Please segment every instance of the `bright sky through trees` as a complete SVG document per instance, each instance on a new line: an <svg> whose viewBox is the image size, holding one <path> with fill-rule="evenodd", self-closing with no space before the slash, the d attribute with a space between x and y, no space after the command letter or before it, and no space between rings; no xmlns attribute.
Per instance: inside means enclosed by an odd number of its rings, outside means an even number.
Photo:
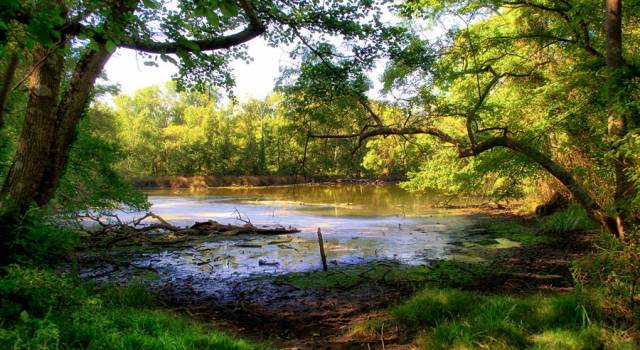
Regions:
<svg viewBox="0 0 640 350"><path fill-rule="evenodd" d="M273 89L281 64L285 64L290 61L287 49L269 47L262 38L256 38L248 43L249 53L254 60L248 64L242 61L235 61L232 65L236 79L235 95L242 101L250 97L263 98ZM160 84L170 80L172 75L178 70L171 64L158 60L158 67L144 65L145 59L137 55L135 51L120 48L107 64L105 70L110 82L119 84L123 93L129 93L144 87L156 84Z"/></svg>

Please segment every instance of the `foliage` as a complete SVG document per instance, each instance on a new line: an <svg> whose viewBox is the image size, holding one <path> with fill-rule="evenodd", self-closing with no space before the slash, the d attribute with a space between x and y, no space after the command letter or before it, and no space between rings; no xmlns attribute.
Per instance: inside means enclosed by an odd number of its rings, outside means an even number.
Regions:
<svg viewBox="0 0 640 350"><path fill-rule="evenodd" d="M396 322L412 332L424 331L419 337L419 344L426 349L479 349L483 348L502 349L593 349L597 348L614 349L631 349L635 347L633 340L625 337L620 328L610 327L606 318L602 318L590 295L578 292L554 296L529 296L523 297L489 296L452 289L425 289L407 301L393 308L391 312Z"/></svg>
<svg viewBox="0 0 640 350"><path fill-rule="evenodd" d="M55 197L55 205L57 209L73 216L84 210L109 210L125 208L139 211L148 209L149 205L146 196L141 191L134 189L127 180L117 169L116 165L125 158L123 148L113 137L115 119L109 109L101 103L96 103L89 111L87 117L81 121L77 138L73 145L65 173L62 179Z"/></svg>
<svg viewBox="0 0 640 350"><path fill-rule="evenodd" d="M567 232L593 229L594 225L593 221L588 216L586 212L583 208L576 205L570 205L570 206L549 216L540 219L540 228L544 233L559 234Z"/></svg>
<svg viewBox="0 0 640 350"><path fill-rule="evenodd" d="M55 264L70 253L77 245L79 239L78 233L70 229L53 224L51 215L42 209L32 208L23 217L16 216L14 211L6 205L0 213L0 229L3 233L0 237L0 265L11 263L19 263L29 265L40 265Z"/></svg>
<svg viewBox="0 0 640 350"><path fill-rule="evenodd" d="M97 349L185 349L189 348L242 350L257 349L268 349L269 347L234 338L215 330L210 330L171 313L153 308L154 297L142 287L136 286L98 288L81 284L67 276L58 276L49 271L15 266L6 267L0 282L0 317L4 321L0 326L0 347L15 349L61 349L74 348Z"/></svg>
<svg viewBox="0 0 640 350"><path fill-rule="evenodd" d="M598 244L599 249L594 253L583 256L574 262L574 274L579 284L599 289L601 296L601 307L614 315L619 319L636 321L636 325L640 325L640 274L637 273L640 269L640 237L637 230L628 237L626 245L605 235L601 235Z"/></svg>
<svg viewBox="0 0 640 350"><path fill-rule="evenodd" d="M523 198L528 179L536 175L535 169L521 157L514 157L503 150L481 155L472 159L460 159L452 148L438 147L438 142L430 138L422 137L421 148L428 150L428 155L422 155L423 159L418 169L408 172L409 180L401 184L402 187L411 191L434 191L451 196L461 195L483 197L495 202L510 201Z"/></svg>
<svg viewBox="0 0 640 350"><path fill-rule="evenodd" d="M130 95L120 95L115 98L116 109L108 112L114 115L116 120L111 130L122 150L124 157L114 163L115 168L128 178L148 176L235 175L307 175L316 177L331 176L359 175L362 154L351 156L351 146L342 142L319 143L307 142L306 131L298 126L297 117L293 116L280 95L274 94L262 100L253 99L239 105L222 103L216 95L194 92L177 92L172 84L141 89Z"/></svg>

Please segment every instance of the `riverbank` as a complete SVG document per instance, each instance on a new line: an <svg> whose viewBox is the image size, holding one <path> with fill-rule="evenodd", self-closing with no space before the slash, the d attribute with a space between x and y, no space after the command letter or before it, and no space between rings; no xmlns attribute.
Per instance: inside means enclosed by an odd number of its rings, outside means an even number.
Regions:
<svg viewBox="0 0 640 350"><path fill-rule="evenodd" d="M637 254L617 248L594 231L581 228L575 212L559 213L544 219L527 219L493 211L474 214L474 226L456 226L467 234L450 236L446 258L432 258L416 265L397 257L349 263L331 263L327 272L321 271L315 242L311 256L313 266L297 272L276 273L277 261L284 269L286 260L269 260L265 266L256 253L262 250L303 253L304 240L286 236L267 238L262 245L259 237L219 237L201 242L177 242L173 234L149 236L155 240L168 239L169 245L149 245L139 240L144 234L136 231L128 238L106 246L90 244L75 254L70 271L85 271L86 265L96 265L95 274L78 279L74 273L65 277L39 269L11 267L0 280L0 311L8 322L0 326L0 348L44 348L53 343L66 347L122 349L173 349L177 348L338 350L355 349L572 349L637 349L640 312L632 307L640 299L625 273L637 271ZM197 276L219 267L231 271L242 265L241 256L252 262L251 266L268 269L240 277ZM340 245L331 244L328 249L341 249ZM417 229L409 236L425 234ZM591 268L598 276L588 276ZM616 268L607 276L606 269ZM218 241L222 250L215 251ZM165 271L170 279L161 278Z"/></svg>
<svg viewBox="0 0 640 350"><path fill-rule="evenodd" d="M515 218L500 216L495 219L502 223L497 226L487 222L486 230L477 231L472 241L465 240L458 243L461 255L471 252L490 258L483 262L469 262L462 260L438 260L426 265L410 266L391 261L382 261L350 266L331 266L328 272L314 271L248 279L233 286L236 298L223 302L215 297L198 295L177 284L166 285L163 289L163 296L167 304L177 306L185 313L197 319L211 321L225 331L256 341L268 340L278 348L343 350L350 349L414 349L416 344L416 329L403 328L401 323L391 321L393 308L404 303L421 290L447 290L455 288L450 294L476 293L521 298L540 297L547 303L559 296L575 293L575 289L571 271L572 262L579 256L589 252L596 237L593 233L577 232L560 237L546 234L539 235L522 224ZM519 243L508 248L497 247L506 239ZM381 327L387 321L387 329ZM428 314L419 317L429 318Z"/></svg>
<svg viewBox="0 0 640 350"><path fill-rule="evenodd" d="M205 190L210 188L227 187L252 187L279 186L303 184L318 185L347 184L378 185L388 182L381 179L371 179L315 178L311 179L300 176L250 175L244 176L172 176L141 178L132 180L132 186L143 190L174 189Z"/></svg>
<svg viewBox="0 0 640 350"><path fill-rule="evenodd" d="M474 213L475 225L463 228L467 234L452 237L446 259L438 258L419 264L410 264L389 257L358 262L330 264L328 272L321 272L316 254L317 244L307 253L303 248L308 244L294 237L269 238L247 237L225 243L223 253L235 256L218 255L215 242L188 248L184 253L164 245L165 252L153 260L153 248L145 253L150 259L131 264L131 255L126 260L130 270L115 279L148 285L170 309L207 326L256 343L268 343L275 349L380 349L451 348L461 341L462 348L537 349L588 349L592 348L633 349L635 332L624 333L620 325L631 326L629 318L612 322L612 311L603 306L600 292L587 290L583 279L577 286L574 273L577 259L594 254L594 243L601 244L596 231L586 231L578 225L574 214L568 225L560 214L542 220L518 217L494 211ZM299 272L276 273L288 263L282 254L275 259L262 257L265 251L296 252L296 258L309 257L319 266ZM212 273L219 265L232 270L250 261L250 266L259 266L260 271L241 277L220 278L200 275ZM168 267L171 272L171 280L162 279L161 271ZM463 337L452 334L440 339L440 333L462 331ZM497 317L496 323L481 321L487 317ZM328 251L343 249L334 242ZM451 330L443 326L450 323L458 329ZM487 331L490 337L477 337Z"/></svg>

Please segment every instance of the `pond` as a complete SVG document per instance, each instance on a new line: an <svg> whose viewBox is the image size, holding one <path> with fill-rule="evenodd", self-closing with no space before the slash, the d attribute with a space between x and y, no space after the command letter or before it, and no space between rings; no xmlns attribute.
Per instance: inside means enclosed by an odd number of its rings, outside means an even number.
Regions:
<svg viewBox="0 0 640 350"><path fill-rule="evenodd" d="M318 228L322 231L330 269L339 266L361 264L378 260L392 260L402 264L417 265L449 257L457 246L452 243L458 242L475 229L478 218L463 211L437 209L434 205L442 200L434 196L410 193L395 185L390 184L379 186L338 185L334 186L309 185L243 188L218 188L199 192L160 190L148 192L152 211L175 225L188 226L197 221L214 220L223 223L241 224L248 221L257 226L290 226L299 229L301 233L275 236L242 235L234 237L216 237L193 245L129 253L128 258L132 265L157 272L158 281L189 285L199 292L223 292L228 284L242 278L321 269L321 264L317 236ZM119 271L119 278L129 279L131 271ZM99 270L86 270L85 276L99 275ZM467 204L461 199L455 204Z"/></svg>

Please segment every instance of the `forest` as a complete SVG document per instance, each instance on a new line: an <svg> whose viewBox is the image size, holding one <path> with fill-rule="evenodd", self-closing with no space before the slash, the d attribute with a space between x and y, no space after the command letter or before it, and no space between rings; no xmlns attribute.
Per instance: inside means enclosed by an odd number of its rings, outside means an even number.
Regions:
<svg viewBox="0 0 640 350"><path fill-rule="evenodd" d="M640 349L640 2L631 0L324 0L3 0L0 11L0 349ZM241 84L235 64L256 65L267 58L250 53L257 40L287 52L267 96L236 96ZM125 89L136 77L113 81L107 64L121 53L131 53L146 70L173 68L172 80Z"/></svg>

